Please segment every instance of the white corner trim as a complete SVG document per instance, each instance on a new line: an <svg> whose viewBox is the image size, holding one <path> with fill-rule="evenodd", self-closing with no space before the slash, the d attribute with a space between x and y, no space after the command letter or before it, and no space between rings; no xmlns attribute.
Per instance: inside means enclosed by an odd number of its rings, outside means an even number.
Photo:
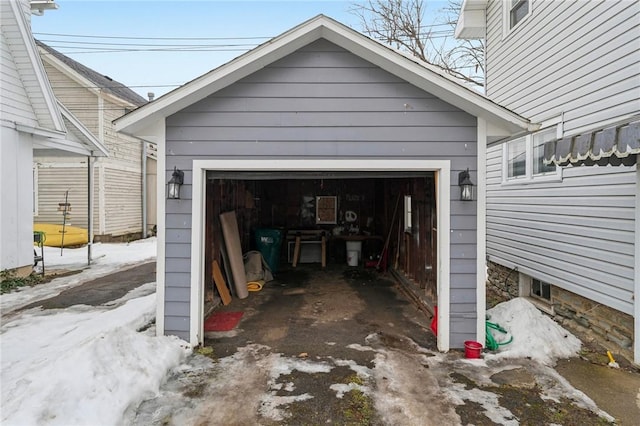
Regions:
<svg viewBox="0 0 640 426"><path fill-rule="evenodd" d="M443 352L447 352L450 348L450 218L451 168L450 161L447 160L445 165L438 170L436 174L437 246L437 253L439 269L437 272L437 298L438 314L437 319L438 323L437 344L438 349Z"/></svg>
<svg viewBox="0 0 640 426"><path fill-rule="evenodd" d="M192 213L190 334L189 340L193 346L203 342L203 315L204 293L202 284L204 257L204 209L206 193L206 170L235 171L357 171L436 171L437 210L438 276L438 350L445 352L450 349L450 323L449 318L450 306L450 222L451 164L450 160L423 160L417 159L397 160L357 158L359 159L280 159L247 159L193 160ZM160 247L164 247L164 233L164 208L165 196L159 192L158 227L158 274L164 273L164 250L160 252ZM159 147L158 174L165 169L163 147ZM158 305L164 305L164 298L158 297ZM160 307L158 307L157 325L161 317ZM158 181L158 188L164 188L164 182Z"/></svg>
<svg viewBox="0 0 640 426"><path fill-rule="evenodd" d="M165 254L165 243L166 239L165 222L166 201L165 192L165 166L166 162L165 147L165 121L162 119L155 123L153 134L158 137L156 138L158 154L157 163L157 183L156 188L157 226L156 281L156 336L163 336L165 332L165 271L166 267Z"/></svg>
<svg viewBox="0 0 640 426"><path fill-rule="evenodd" d="M634 272L634 346L633 350L634 354L634 363L640 365L640 173L639 166L636 164L635 211L635 219ZM640 161L640 155L636 158Z"/></svg>
<svg viewBox="0 0 640 426"><path fill-rule="evenodd" d="M204 281L205 231L204 221L206 217L204 209L206 194L206 169L197 166L195 160L192 170L192 224L191 247L190 318L190 333L189 342L194 347L200 344L204 343L204 320L203 316L204 294ZM194 226L197 222L200 226Z"/></svg>
<svg viewBox="0 0 640 426"><path fill-rule="evenodd" d="M486 159L487 155L487 124L483 119L479 118L477 120L477 209L476 213L477 219L477 259L476 272L477 276L476 293L477 317L477 324L476 341L484 344L486 340L486 272L486 242L487 238L486 217L486 173L487 163Z"/></svg>

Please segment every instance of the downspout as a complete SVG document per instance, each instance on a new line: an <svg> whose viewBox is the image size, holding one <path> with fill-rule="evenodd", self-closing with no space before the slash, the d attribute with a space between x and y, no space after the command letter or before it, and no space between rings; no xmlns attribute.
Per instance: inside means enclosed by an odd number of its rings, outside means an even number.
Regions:
<svg viewBox="0 0 640 426"><path fill-rule="evenodd" d="M147 145L146 141L142 141L142 239L147 238L147 175L147 169L146 165L147 161Z"/></svg>
<svg viewBox="0 0 640 426"><path fill-rule="evenodd" d="M93 164L91 156L87 156L87 200L87 212L88 216L87 223L87 233L88 237L87 250L87 264L90 265L92 258L92 251L93 229L93 198L92 196L93 182L92 178L93 174Z"/></svg>

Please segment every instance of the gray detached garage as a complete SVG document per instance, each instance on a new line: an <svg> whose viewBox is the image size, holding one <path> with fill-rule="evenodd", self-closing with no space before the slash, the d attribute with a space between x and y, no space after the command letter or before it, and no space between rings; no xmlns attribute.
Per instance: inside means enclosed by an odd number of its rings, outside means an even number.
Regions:
<svg viewBox="0 0 640 426"><path fill-rule="evenodd" d="M438 347L441 351L462 347L465 340L485 341L485 153L487 143L529 131L533 126L526 120L452 80L430 66L383 45L325 16L317 16L247 53L115 121L118 130L158 144L158 170L165 170L165 182L182 180L179 199L168 199L166 188L159 184L157 291L158 296L157 333L176 335L195 345L203 343L204 306L212 291L211 262L225 263L219 214L232 211L236 216L242 253L255 248L255 233L276 229L284 239L277 262L290 268L294 262L317 262L318 270L326 263L351 261L347 248L359 241L358 267L383 265L399 277L415 283L428 303L438 306ZM467 170L474 185L471 201L463 200L460 186ZM303 240L296 254L296 235Z"/></svg>

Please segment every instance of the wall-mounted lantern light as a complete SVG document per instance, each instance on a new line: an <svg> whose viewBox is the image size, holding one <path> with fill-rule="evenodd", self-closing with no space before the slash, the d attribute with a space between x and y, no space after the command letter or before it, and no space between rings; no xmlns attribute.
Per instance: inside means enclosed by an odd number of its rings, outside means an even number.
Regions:
<svg viewBox="0 0 640 426"><path fill-rule="evenodd" d="M460 200L465 201L473 201L473 187L474 185L470 179L469 169L467 167L467 170L459 172Z"/></svg>
<svg viewBox="0 0 640 426"><path fill-rule="evenodd" d="M184 175L183 171L179 170L175 166L173 171L172 176L167 185L167 199L180 199L180 188L183 183L184 179Z"/></svg>

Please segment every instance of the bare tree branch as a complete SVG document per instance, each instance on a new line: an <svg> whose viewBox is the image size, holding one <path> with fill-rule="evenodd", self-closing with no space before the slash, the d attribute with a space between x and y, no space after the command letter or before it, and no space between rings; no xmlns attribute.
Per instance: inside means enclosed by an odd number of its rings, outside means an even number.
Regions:
<svg viewBox="0 0 640 426"><path fill-rule="evenodd" d="M457 40L453 36L462 1L458 0L449 0L448 6L439 12L431 24L422 24L426 13L424 0L366 0L368 1L353 4L350 10L361 22L363 32L369 36L393 47L407 52L457 78L480 87L484 87L484 44L482 40Z"/></svg>

